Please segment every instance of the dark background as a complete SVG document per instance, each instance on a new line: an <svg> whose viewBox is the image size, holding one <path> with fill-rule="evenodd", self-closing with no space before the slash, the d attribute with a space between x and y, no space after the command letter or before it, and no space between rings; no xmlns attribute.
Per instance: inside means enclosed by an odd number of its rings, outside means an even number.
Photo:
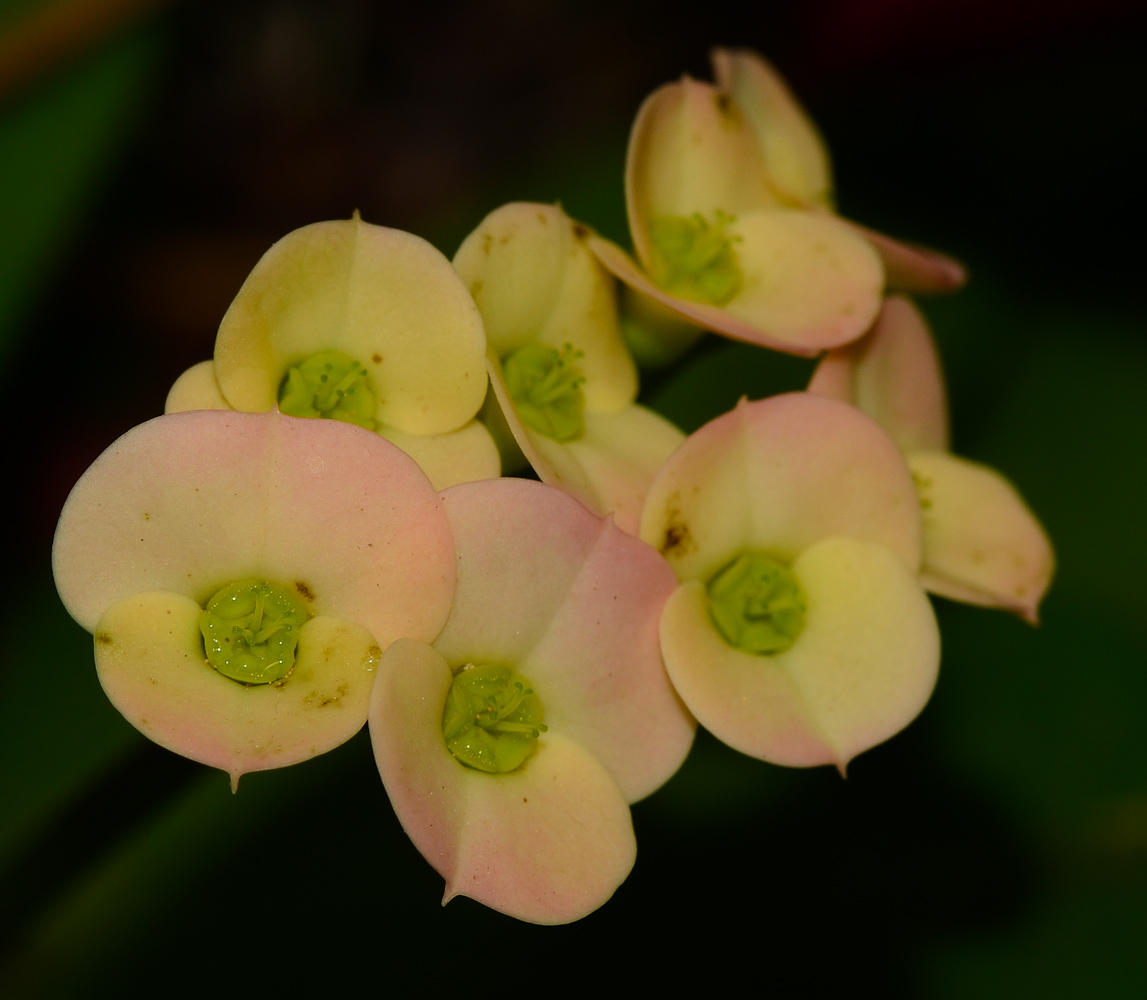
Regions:
<svg viewBox="0 0 1147 1000"><path fill-rule="evenodd" d="M755 4L538 0L403 4L269 0L71 4L96 13L93 24L4 77L5 46L47 2L0 2L0 376L3 380L7 572L0 580L0 994L16 996L198 996L210 991L295 995L408 994L733 986L741 974L773 996L873 992L883 997L1141 997L1147 995L1147 468L1147 356L1141 139L1147 95L1144 5L1114 0L817 0ZM1061 565L1037 631L1003 614L936 601L944 643L941 679L932 703L907 731L854 761L845 782L832 770L786 771L736 755L703 734L682 773L633 812L640 852L634 873L604 908L569 928L527 927L461 898L440 909L441 881L403 836L377 779L365 734L309 764L247 776L233 798L224 776L155 748L116 714L97 687L89 638L58 606L47 561L55 518L75 478L122 431L160 412L171 380L211 352L216 324L249 269L272 241L307 222L350 215L423 234L449 255L484 214L506 200L552 200L613 238L626 239L621 179L627 130L644 95L684 72L706 78L709 45L749 46L776 61L819 122L832 148L842 212L865 223L947 249L971 265L972 283L952 298L926 300L951 381L956 450L1011 475L1049 530ZM644 398L690 431L737 401L803 385L809 364L712 339L674 370L647 377Z"/></svg>

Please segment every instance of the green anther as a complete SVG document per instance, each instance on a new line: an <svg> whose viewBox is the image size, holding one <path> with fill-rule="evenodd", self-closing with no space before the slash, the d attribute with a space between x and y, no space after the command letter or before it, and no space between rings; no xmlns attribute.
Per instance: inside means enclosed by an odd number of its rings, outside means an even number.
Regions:
<svg viewBox="0 0 1147 1000"><path fill-rule="evenodd" d="M515 673L512 667L501 664L468 664L456 674L443 710L442 727L447 748L463 765L491 774L508 773L518 769L535 751L539 735L545 732L542 704L526 679Z"/></svg>
<svg viewBox="0 0 1147 1000"><path fill-rule="evenodd" d="M366 367L341 351L327 350L313 355L287 371L279 390L279 409L289 416L336 419L355 424L370 430L376 429L376 400Z"/></svg>
<svg viewBox="0 0 1147 1000"><path fill-rule="evenodd" d="M299 630L309 617L309 612L301 600L286 588L257 579L249 579L225 585L209 599L198 617L208 663L220 673L233 680L250 685L271 683L282 678L293 668Z"/></svg>
<svg viewBox="0 0 1147 1000"><path fill-rule="evenodd" d="M707 586L710 615L715 627L729 645L756 655L778 654L790 648L803 631L808 600L796 576L787 565L773 557L757 552L745 551L711 578Z"/></svg>
<svg viewBox="0 0 1147 1000"><path fill-rule="evenodd" d="M732 245L740 238L726 235L727 229L736 219L718 210L711 224L699 213L692 216L664 216L654 219L649 229L652 246L652 276L658 285L672 294L694 301L721 306L726 304L740 292L743 284L743 276Z"/></svg>
<svg viewBox="0 0 1147 1000"><path fill-rule="evenodd" d="M560 351L542 343L530 343L513 352L503 362L506 384L521 419L528 427L558 442L567 442L579 439L584 433L584 395L581 387L586 378L576 362L585 355L568 344Z"/></svg>

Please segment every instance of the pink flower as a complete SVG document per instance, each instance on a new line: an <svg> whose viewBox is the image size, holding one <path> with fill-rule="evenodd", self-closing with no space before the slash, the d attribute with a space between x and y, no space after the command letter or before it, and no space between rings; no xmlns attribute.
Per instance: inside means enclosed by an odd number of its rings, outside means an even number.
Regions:
<svg viewBox="0 0 1147 1000"><path fill-rule="evenodd" d="M850 758L896 733L921 711L933 687L938 667L939 637L932 609L916 578L920 560L921 528L917 501L909 471L892 441L874 422L852 407L801 392L745 403L692 434L668 462L650 489L640 535L663 552L681 583L667 604L661 623L662 651L673 684L698 721L726 743L743 752L781 765L802 766L833 763L843 770Z"/></svg>
<svg viewBox="0 0 1147 1000"><path fill-rule="evenodd" d="M694 724L668 683L658 648L658 618L674 583L667 565L647 545L591 514L561 491L525 480L506 479L458 486L442 493L458 553L458 585L450 618L433 645L403 639L385 651L370 710L371 733L380 774L405 831L446 881L445 900L463 894L517 918L541 924L574 921L606 902L634 864L635 842L627 804L650 794L675 772L690 748Z"/></svg>
<svg viewBox="0 0 1147 1000"><path fill-rule="evenodd" d="M385 440L336 421L294 419L277 414L205 411L162 416L131 430L108 449L78 481L62 511L52 558L59 595L72 616L95 636L95 659L102 685L115 706L148 737L171 750L228 772L234 785L242 773L292 764L331 749L359 731L366 719L370 690L383 647L402 636L431 639L445 621L454 584L453 545L441 502L414 462Z"/></svg>
<svg viewBox="0 0 1147 1000"><path fill-rule="evenodd" d="M849 401L871 415L889 432L906 456L919 492L924 529L924 550L921 580L929 591L956 600L1014 611L1033 624L1054 570L1054 555L1046 534L1013 485L993 469L949 453L948 408L942 372L932 335L919 311L904 297L889 297L873 330L860 342L826 356L814 374L808 391Z"/></svg>

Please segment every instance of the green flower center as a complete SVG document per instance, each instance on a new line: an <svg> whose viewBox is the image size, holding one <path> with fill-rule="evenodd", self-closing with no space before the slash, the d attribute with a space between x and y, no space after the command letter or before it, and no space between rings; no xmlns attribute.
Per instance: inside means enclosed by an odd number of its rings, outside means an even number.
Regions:
<svg viewBox="0 0 1147 1000"><path fill-rule="evenodd" d="M257 579L249 579L228 584L217 591L207 602L199 617L199 627L203 637L207 661L222 675L244 684L267 684L281 679L293 669L299 630L310 616L303 602L286 588Z"/></svg>
<svg viewBox="0 0 1147 1000"><path fill-rule="evenodd" d="M329 418L356 424L370 430L376 429L376 398L365 366L341 351L329 350L316 353L287 371L279 390L279 408L282 413L296 417Z"/></svg>
<svg viewBox="0 0 1147 1000"><path fill-rule="evenodd" d="M586 378L576 362L585 355L567 343L561 351L540 343L530 343L514 351L503 362L506 384L520 418L531 429L560 443L578 440L584 434L584 395L581 387Z"/></svg>
<svg viewBox="0 0 1147 1000"><path fill-rule="evenodd" d="M491 774L509 773L519 768L535 751L539 735L545 731L542 704L526 679L504 664L468 664L456 673L443 711L442 728L447 748L463 765Z"/></svg>
<svg viewBox="0 0 1147 1000"><path fill-rule="evenodd" d="M773 557L759 552L745 551L711 578L707 586L710 615L715 627L729 645L756 655L772 655L788 650L803 631L807 606L807 597L796 576L786 564Z"/></svg>
<svg viewBox="0 0 1147 1000"><path fill-rule="evenodd" d="M719 306L725 305L741 291L743 276L732 245L740 238L726 235L726 230L736 219L718 210L711 224L699 213L690 216L663 216L652 220L649 231L652 247L652 276L657 284L668 292L686 299Z"/></svg>

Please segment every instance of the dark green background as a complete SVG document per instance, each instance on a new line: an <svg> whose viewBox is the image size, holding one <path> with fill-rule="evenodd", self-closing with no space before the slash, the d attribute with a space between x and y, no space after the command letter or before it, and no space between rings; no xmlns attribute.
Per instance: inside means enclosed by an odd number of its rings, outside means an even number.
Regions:
<svg viewBox="0 0 1147 1000"><path fill-rule="evenodd" d="M0 994L24 997L190 996L216 990L307 995L584 991L733 986L743 971L769 995L875 992L882 997L1147 997L1147 528L1147 355L1140 136L1147 92L1140 4L836 0L758 5L747 19L726 4L501 2L417 6L243 0L179 5L123 28L0 103L0 346L9 516L0 669ZM440 909L441 881L403 836L377 779L365 734L307 765L247 776L233 798L224 776L153 747L112 710L97 685L88 637L57 604L47 560L56 513L75 478L120 432L160 411L170 381L210 353L215 324L259 252L292 227L361 210L368 221L416 230L449 253L485 212L507 199L561 200L570 213L624 240L621 176L627 127L644 93L686 71L703 77L711 43L753 46L778 61L811 107L833 147L843 212L864 222L946 248L970 263L973 281L958 295L921 303L935 327L951 383L956 450L1012 476L1051 534L1060 565L1037 631L1003 614L936 601L944 641L941 680L931 704L907 731L854 761L845 782L832 770L786 771L736 755L703 734L683 771L633 813L640 848L635 872L603 909L569 928L523 926L461 898ZM675 369L647 377L644 398L690 431L738 400L804 385L810 364L711 339ZM0 30L34 2L0 4Z"/></svg>

